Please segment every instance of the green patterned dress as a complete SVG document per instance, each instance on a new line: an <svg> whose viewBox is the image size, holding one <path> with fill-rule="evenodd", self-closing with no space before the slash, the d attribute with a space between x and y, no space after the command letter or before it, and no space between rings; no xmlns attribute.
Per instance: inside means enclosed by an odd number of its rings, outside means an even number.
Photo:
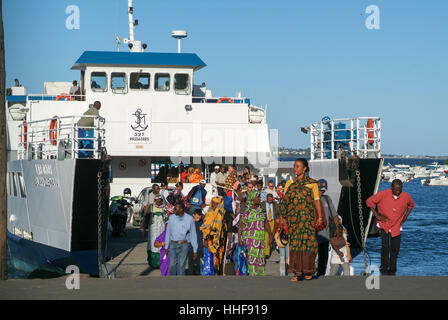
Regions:
<svg viewBox="0 0 448 320"><path fill-rule="evenodd" d="M255 209L251 206L242 214L240 223L242 223L242 239L247 249L248 270L249 274L257 276L264 275L265 261L264 251L265 243L265 221L266 217L264 212L260 206Z"/></svg>
<svg viewBox="0 0 448 320"><path fill-rule="evenodd" d="M280 213L287 221L290 250L290 270L297 275L311 275L316 271L315 259L318 249L318 244L316 240L314 223L315 219L315 209L314 200L317 200L313 194L311 186L318 181L305 176L301 182L298 178L292 183L286 192L284 197L280 205Z"/></svg>

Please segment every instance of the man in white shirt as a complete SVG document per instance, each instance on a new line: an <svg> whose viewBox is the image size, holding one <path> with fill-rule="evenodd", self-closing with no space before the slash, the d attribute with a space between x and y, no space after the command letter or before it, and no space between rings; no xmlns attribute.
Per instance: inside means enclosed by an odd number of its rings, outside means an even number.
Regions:
<svg viewBox="0 0 448 320"><path fill-rule="evenodd" d="M268 183L268 187L265 190L266 193L268 194L272 194L274 198L274 199L277 203L280 199L280 198L275 189L275 185L273 181L271 179Z"/></svg>
<svg viewBox="0 0 448 320"><path fill-rule="evenodd" d="M217 175L221 172L219 171L220 167L218 165L214 167L214 172L211 173L210 178L210 183L212 186L212 195L214 196L218 196L218 189L216 183Z"/></svg>
<svg viewBox="0 0 448 320"><path fill-rule="evenodd" d="M228 173L225 172L225 168L226 167L222 166L220 167L220 171L216 176L215 182L218 186L218 194L221 196L226 196L226 191L222 188L226 185L225 184Z"/></svg>
<svg viewBox="0 0 448 320"><path fill-rule="evenodd" d="M81 91L76 80L74 80L72 84L73 84L69 91L70 96L71 96L76 100L80 100Z"/></svg>

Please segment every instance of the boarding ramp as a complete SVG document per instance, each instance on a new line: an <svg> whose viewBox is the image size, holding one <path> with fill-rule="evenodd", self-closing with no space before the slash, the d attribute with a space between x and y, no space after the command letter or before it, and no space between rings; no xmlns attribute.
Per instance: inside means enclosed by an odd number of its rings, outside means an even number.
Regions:
<svg viewBox="0 0 448 320"><path fill-rule="evenodd" d="M381 158L381 120L377 117L363 117L344 119L332 119L325 117L322 121L314 123L307 129L311 131L311 160L322 160L348 158L352 156L357 156L364 159L376 159Z"/></svg>

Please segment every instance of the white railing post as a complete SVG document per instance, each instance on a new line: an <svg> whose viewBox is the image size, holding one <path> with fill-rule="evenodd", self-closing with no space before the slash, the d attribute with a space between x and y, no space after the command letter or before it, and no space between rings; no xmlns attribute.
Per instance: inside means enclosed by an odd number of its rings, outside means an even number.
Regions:
<svg viewBox="0 0 448 320"><path fill-rule="evenodd" d="M330 140L331 146L331 158L329 159L334 159L334 120L331 120L331 136Z"/></svg>

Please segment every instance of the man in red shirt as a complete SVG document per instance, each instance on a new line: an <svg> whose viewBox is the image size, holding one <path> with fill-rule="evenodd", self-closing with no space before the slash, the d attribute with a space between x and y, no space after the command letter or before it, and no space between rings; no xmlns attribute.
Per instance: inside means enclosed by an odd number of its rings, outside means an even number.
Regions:
<svg viewBox="0 0 448 320"><path fill-rule="evenodd" d="M396 178L392 183L390 189L381 191L367 199L367 206L371 208L378 222L379 227L382 240L381 257L381 262L380 271L382 275L395 275L397 268L397 260L400 247L401 237L401 227L408 217L414 207L414 203L410 195L402 191L402 181Z"/></svg>

